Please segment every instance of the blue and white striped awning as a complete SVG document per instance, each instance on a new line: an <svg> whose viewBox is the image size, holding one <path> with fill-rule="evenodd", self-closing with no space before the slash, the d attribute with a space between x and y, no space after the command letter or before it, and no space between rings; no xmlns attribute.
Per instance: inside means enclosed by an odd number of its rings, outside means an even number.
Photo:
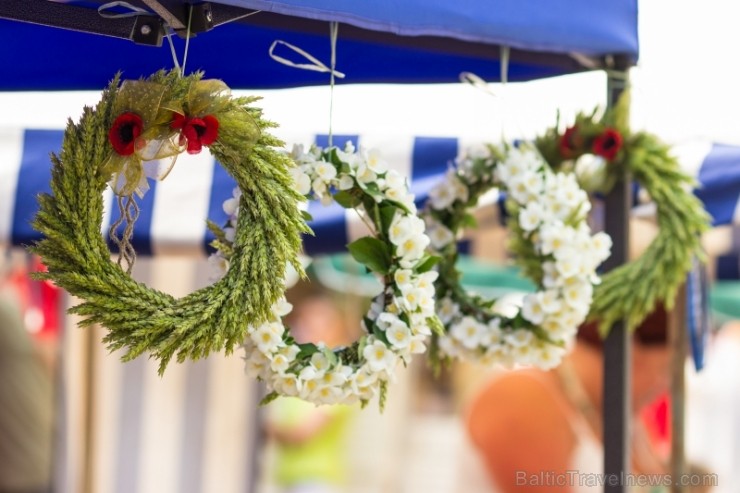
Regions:
<svg viewBox="0 0 740 493"><path fill-rule="evenodd" d="M156 255L166 253L205 254L211 238L205 226L206 217L220 224L227 219L221 204L230 196L235 185L231 177L206 152L195 156L181 156L172 172L164 182L152 182L152 188L140 202L141 214L135 226L134 245L140 255ZM50 168L49 153L60 149L63 137L62 130L13 129L0 131L0 245L28 245L40 238L30 225L37 209L36 195L49 190ZM391 167L410 177L412 190L420 204L425 199L430 189L441 177L460 150L473 143L454 137L391 136L364 135L334 135L334 143L341 145L350 140L357 146L379 148ZM678 146L675 150L687 172L697 177L701 186L696 192L714 218L714 226L740 224L740 147L701 142ZM312 202L308 208L314 219L312 226L317 236L305 238L307 254L342 252L346 244L362 234L362 223L352 220L352 214L335 204L327 207ZM327 135L303 135L292 138L282 136L287 142L327 144ZM107 195L103 231L119 212L112 206L112 195ZM726 242L736 250L730 237ZM740 263L735 268L740 276Z"/></svg>
<svg viewBox="0 0 740 493"><path fill-rule="evenodd" d="M133 243L138 254L155 255L166 253L205 254L212 237L205 227L206 217L220 224L228 219L221 206L232 194L236 182L205 152L195 156L182 155L171 173L164 182L151 182L151 188L139 202L141 213L135 225ZM0 245L26 246L41 238L30 225L37 211L37 194L49 191L50 169L49 153L61 149L63 134L62 130L40 130L27 129L0 131ZM394 137L378 138L353 135L334 135L334 142L342 145L349 141L356 145L380 148L391 166L410 177L413 191L419 202L424 201L429 190L445 171L458 152L459 140L455 138ZM307 254L341 252L351 239L362 235L362 223L351 219L351 214L335 204L325 207L317 203L309 203L309 211L314 217L312 227L317 235L304 238ZM110 193L105 196L105 213L102 230L107 231L109 224L117 219L119 212L113 206L113 197ZM312 139L319 145L328 145L327 135L316 135L291 142L310 144Z"/></svg>

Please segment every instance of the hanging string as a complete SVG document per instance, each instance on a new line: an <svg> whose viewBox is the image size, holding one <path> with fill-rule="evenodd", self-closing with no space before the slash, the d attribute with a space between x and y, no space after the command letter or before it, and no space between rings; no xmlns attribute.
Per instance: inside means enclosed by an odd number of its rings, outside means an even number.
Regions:
<svg viewBox="0 0 740 493"><path fill-rule="evenodd" d="M118 19L138 16L150 13L146 10L133 5L125 1L112 1L99 6L98 12L101 17L109 19ZM127 12L114 12L111 10L117 7L121 7L130 10Z"/></svg>
<svg viewBox="0 0 740 493"><path fill-rule="evenodd" d="M510 62L510 48L506 46L500 46L500 68L499 77L501 85L497 92L491 90L490 85L486 80L471 72L461 72L458 79L463 83L468 84L474 88L491 96L499 98L502 123L501 130L501 138L502 142L506 142L506 135L504 121L509 126L508 122L512 121L516 131L519 132L519 139L525 135L517 119L511 117L510 112L508 108L510 99L507 95L508 77Z"/></svg>
<svg viewBox="0 0 740 493"><path fill-rule="evenodd" d="M192 5L189 8L188 21L186 29L185 46L182 64L179 63L172 37L176 35L175 31L168 25L168 33L164 36L167 38L174 66L182 78L185 74L185 68L189 51L189 43L191 35L191 27L193 10Z"/></svg>
<svg viewBox="0 0 740 493"><path fill-rule="evenodd" d="M504 123L509 120L511 114L508 107L510 97L506 97L508 90L507 91L510 50L509 46L500 46L500 76L502 99L501 103ZM501 141L506 143L505 124L502 124L501 129ZM518 128L521 138L521 129Z"/></svg>
<svg viewBox="0 0 740 493"><path fill-rule="evenodd" d="M344 78L345 74L329 67L315 57L304 50L296 46L282 40L275 40L271 45L268 51L268 55L277 62L287 66L300 69L326 73L332 72L338 78ZM274 53L277 46L284 46L294 52L308 60L310 63L297 63Z"/></svg>
<svg viewBox="0 0 740 493"><path fill-rule="evenodd" d="M189 10L187 27L185 44L185 48L182 65L181 76L185 76L185 69L188 55L189 51L189 45L191 34L191 26L193 10L193 6L189 4Z"/></svg>
<svg viewBox="0 0 740 493"><path fill-rule="evenodd" d="M501 56L500 63L500 79L502 84L505 85L508 83L508 74L510 54L510 48L507 46L501 46L500 49Z"/></svg>
<svg viewBox="0 0 740 493"><path fill-rule="evenodd" d="M219 23L219 27L233 22L239 21L251 16L263 12L260 10L256 10L242 15L233 17L228 20Z"/></svg>
<svg viewBox="0 0 740 493"><path fill-rule="evenodd" d="M102 17L108 19L119 19L144 15L151 15L151 12L125 1L118 0L106 3L102 5L98 8L98 14ZM183 75L184 66L182 70L178 60L172 38L174 31L167 25L168 31L165 35L169 45L174 67ZM188 22L188 42L189 40L190 24L192 16L192 5L190 8L190 16ZM121 8L128 9L128 12L117 12L112 10L116 8ZM186 40L185 57L185 61L187 57L188 46Z"/></svg>
<svg viewBox="0 0 740 493"><path fill-rule="evenodd" d="M460 73L459 78L460 82L468 84L477 89L494 97L498 96L490 88L488 82L476 74L471 72L464 71Z"/></svg>
<svg viewBox="0 0 740 493"><path fill-rule="evenodd" d="M167 38L170 49L174 67L175 67L182 76L182 72L183 73L179 63L173 42L171 38L175 33L171 30L164 36Z"/></svg>
<svg viewBox="0 0 740 493"><path fill-rule="evenodd" d="M130 274L136 259L136 253L131 242L133 235L134 225L139 216L140 211L133 195L123 196L117 195L117 203L119 211L119 217L111 225L109 229L109 236L111 240L117 247L119 251L117 264L123 268L122 264L125 260L127 274ZM119 227L124 224L126 225L120 239L117 232Z"/></svg>
<svg viewBox="0 0 740 493"><path fill-rule="evenodd" d="M296 46L282 40L275 40L271 45L268 51L268 55L277 62L290 67L330 74L329 126L328 133L328 143L330 148L333 144L333 110L335 79L338 78L343 79L346 75L336 69L336 47L338 36L338 22L330 22L330 45L331 49L330 62L330 66L328 66L315 57L304 50ZM284 46L309 61L311 63L297 63L276 54L275 49L279 46Z"/></svg>
<svg viewBox="0 0 740 493"><path fill-rule="evenodd" d="M136 253L131 241L133 236L134 227L140 213L138 205L132 195L122 196L118 195L117 200L119 216L111 225L108 232L111 240L117 247L119 252L117 264L123 268L123 263L126 263L126 273L130 274L136 259ZM149 12L124 1L113 1L100 6L98 12L101 17L112 19L131 17L140 15L149 14ZM184 74L189 50L189 44L191 32L193 9L190 4L188 14L185 45L182 66L179 62L172 38L175 33L170 26L167 26L169 31L166 35L175 68L182 78ZM117 7L127 8L129 12L110 12ZM121 237L118 236L118 229L125 224Z"/></svg>
<svg viewBox="0 0 740 493"><path fill-rule="evenodd" d="M335 78L336 56L336 46L338 34L338 22L330 22L330 29L331 57L330 63L331 65L330 78L330 92L329 115L328 143L329 147L333 147L333 132L332 128L333 118L333 108L334 96Z"/></svg>

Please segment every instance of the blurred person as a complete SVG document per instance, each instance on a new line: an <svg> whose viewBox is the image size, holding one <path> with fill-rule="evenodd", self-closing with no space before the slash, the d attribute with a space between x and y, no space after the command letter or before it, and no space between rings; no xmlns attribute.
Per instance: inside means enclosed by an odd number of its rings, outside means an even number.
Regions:
<svg viewBox="0 0 740 493"><path fill-rule="evenodd" d="M4 285L5 276L0 271L0 493L45 493L51 491L53 416L53 397L51 376L41 359L22 320L20 303L8 285Z"/></svg>
<svg viewBox="0 0 740 493"><path fill-rule="evenodd" d="M602 414L603 378L602 342L594 323L580 328L572 351L556 369L547 372L534 369L517 370L499 374L486 383L468 408L465 426L488 479L488 490L500 493L571 493L604 491L597 476L603 472ZM669 388L670 352L667 343L667 312L660 305L636 330L632 339L631 396L632 412L631 471L634 480L665 482L668 472L667 463L655 452L640 416L641 410ZM630 492L656 493L670 491L664 484L630 488Z"/></svg>
<svg viewBox="0 0 740 493"><path fill-rule="evenodd" d="M284 493L332 493L342 491L346 488L348 464L345 440L354 408L343 405L330 405L318 406L296 398L280 397L267 406L266 427L267 433L276 445L274 480ZM330 348L347 345L350 341L344 320L335 303L325 294L311 294L296 305L288 320L292 335L298 343L323 341Z"/></svg>

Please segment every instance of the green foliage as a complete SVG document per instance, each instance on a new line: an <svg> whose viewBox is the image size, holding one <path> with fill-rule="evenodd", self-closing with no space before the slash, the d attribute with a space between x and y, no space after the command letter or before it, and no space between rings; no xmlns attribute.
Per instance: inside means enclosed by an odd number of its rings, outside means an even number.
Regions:
<svg viewBox="0 0 740 493"><path fill-rule="evenodd" d="M102 194L111 177L101 166L113 151L108 141L108 131L117 115L113 110L119 89L119 80L115 77L95 108L85 108L79 123L69 122L66 129L61 154L52 156L52 193L39 196L40 208L33 225L45 237L31 249L42 257L49 271L38 277L50 280L82 300L71 312L84 316L81 326L104 325L108 330L105 340L110 350L125 349L124 360L131 360L146 352L160 361L160 374L174 356L180 363L188 358L197 359L222 350L230 353L245 337L248 325L257 325L271 317L271 306L283 293L283 278L287 262L302 272L297 256L301 248L301 233L309 231L296 204L302 199L293 189L289 169L294 165L290 158L273 149L283 143L266 132L275 125L263 119L259 109L251 105L257 98L227 98L217 117L220 123L219 138L209 147L214 156L235 179L242 192L238 220L229 269L224 278L215 284L178 299L136 282L111 260L107 245L100 233L103 214ZM161 71L147 79L167 87L163 101L182 101L192 83L201 79L201 73L181 78L176 73ZM258 136L255 142L246 138L256 124Z"/></svg>
<svg viewBox="0 0 740 493"><path fill-rule="evenodd" d="M441 355L441 351L439 347L439 337L441 336L435 333L432 334L430 346L428 352L428 362L433 374L434 378L439 378L442 368L443 363Z"/></svg>
<svg viewBox="0 0 740 493"><path fill-rule="evenodd" d="M392 258L390 249L387 243L372 236L366 236L355 241L348 245L349 251L353 258L373 271L379 274L384 275L388 274L391 267Z"/></svg>
<svg viewBox="0 0 740 493"><path fill-rule="evenodd" d="M672 307L679 287L683 284L695 258L705 259L700 237L710 226L711 220L700 201L691 191L695 184L692 178L684 174L669 148L654 136L646 133L639 133L630 137L629 145L636 150L630 153L626 164L634 179L640 183L657 205L658 235L640 257L609 272L602 277L602 283L595 287L594 296L589 318L600 322L600 330L604 335L616 321L624 319L630 329L635 328L653 311L657 302L664 301L668 310Z"/></svg>
<svg viewBox="0 0 740 493"><path fill-rule="evenodd" d="M339 191L333 195L334 200L341 206L344 208L354 208L361 204L361 199L355 195L352 194L347 191Z"/></svg>
<svg viewBox="0 0 740 493"><path fill-rule="evenodd" d="M433 255L428 255L423 258L415 268L416 272L420 273L424 273L429 271L442 260L442 257Z"/></svg>
<svg viewBox="0 0 740 493"><path fill-rule="evenodd" d="M444 326L441 321L438 317L430 317L425 320L433 332L439 336L444 335L445 330Z"/></svg>
<svg viewBox="0 0 740 493"><path fill-rule="evenodd" d="M273 391L264 396L259 403L260 406L264 406L272 402L278 398L279 397L280 397L278 393Z"/></svg>
<svg viewBox="0 0 740 493"><path fill-rule="evenodd" d="M460 220L460 225L464 228L477 228L478 224L476 219L473 214L469 213L465 213Z"/></svg>
<svg viewBox="0 0 740 493"><path fill-rule="evenodd" d="M385 408L387 400L388 388L388 383L385 379L380 382L379 393L379 407L381 412L383 412Z"/></svg>
<svg viewBox="0 0 740 493"><path fill-rule="evenodd" d="M387 237L391 225L396 213L398 209L394 206L390 205L384 205L379 208L380 223L382 234Z"/></svg>
<svg viewBox="0 0 740 493"><path fill-rule="evenodd" d="M305 343L303 344L298 344L300 350L296 356L296 360L305 359L309 358L315 353L319 351L318 347L312 343Z"/></svg>

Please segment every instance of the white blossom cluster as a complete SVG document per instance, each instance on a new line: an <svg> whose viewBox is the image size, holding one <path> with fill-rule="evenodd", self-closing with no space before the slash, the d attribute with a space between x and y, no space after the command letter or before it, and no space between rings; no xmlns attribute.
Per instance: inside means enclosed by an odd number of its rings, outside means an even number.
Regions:
<svg viewBox="0 0 740 493"><path fill-rule="evenodd" d="M302 145L295 145L290 155L299 166L291 169L296 189L301 195L317 197L326 206L333 201L331 189L346 191L356 186L373 197L377 203L386 200L398 202L410 210L415 210L414 197L409 192L405 177L395 170L390 170L378 151L374 149L355 149L351 142L347 142L344 150L336 150L340 160L348 166L339 170L334 164L322 159L322 149L312 146L307 152Z"/></svg>
<svg viewBox="0 0 740 493"><path fill-rule="evenodd" d="M428 203L428 207L438 211L450 208L456 203L467 203L470 197L469 186L482 182L492 182L493 176L492 170L498 162L491 153L491 149L485 146L469 147L465 155L458 157L455 161L455 167L448 170L444 179L430 191ZM455 234L452 230L429 214L424 214L427 232L430 237L432 250L439 251L457 239ZM478 166L478 173L476 169L476 162Z"/></svg>
<svg viewBox="0 0 740 493"><path fill-rule="evenodd" d="M311 351L301 351L301 347L288 338L288 330L280 320L292 308L283 298L273 307L274 319L258 327L250 327L244 344L247 373L264 381L269 389L281 395L294 396L318 404L366 402L376 396L382 382L392 381L398 362L407 363L414 354L426 351L425 342L431 334L429 319L435 317L434 283L438 273L431 271L420 273L415 269L424 257L430 239L424 234L424 223L416 214L413 196L409 192L405 179L392 170L388 171L376 151L357 152L350 146L338 154L342 162L342 167L323 160L321 151L313 148L306 152L298 145L291 153L299 166L294 172L294 183L300 193L330 203L334 190L360 189L380 204L388 200L404 205L408 211L398 207L388 230L388 241L394 253L391 267L384 290L374 300L365 318L373 325L369 328L363 319L361 325L366 334L350 348L335 351L321 343L313 345ZM342 357L355 352L357 357Z"/></svg>
<svg viewBox="0 0 740 493"><path fill-rule="evenodd" d="M551 369L559 363L588 313L592 299L593 285L600 282L595 270L610 254L611 238L603 232L592 235L586 219L590 206L588 195L580 188L574 174L554 173L533 148L509 149L506 159L497 163L491 158L489 172L494 172L494 185L506 191L516 205L516 217L523 240L532 243L543 272L542 281L537 292L526 295L520 308L521 317L528 322L527 326L515 325L513 319L502 315L464 314L456 300L447 297L438 301L438 313L447 330L440 342L440 349L449 356L478 360L484 364L525 365ZM464 188L469 175L452 171L449 176L454 177L453 184L445 183L437 188L446 190L432 195L431 206L436 209L447 202L439 199L450 191ZM462 159L460 168L470 171L472 158ZM456 192L453 201L464 200L465 192ZM532 327L540 328L547 337L538 337ZM434 233L430 233L434 245Z"/></svg>

